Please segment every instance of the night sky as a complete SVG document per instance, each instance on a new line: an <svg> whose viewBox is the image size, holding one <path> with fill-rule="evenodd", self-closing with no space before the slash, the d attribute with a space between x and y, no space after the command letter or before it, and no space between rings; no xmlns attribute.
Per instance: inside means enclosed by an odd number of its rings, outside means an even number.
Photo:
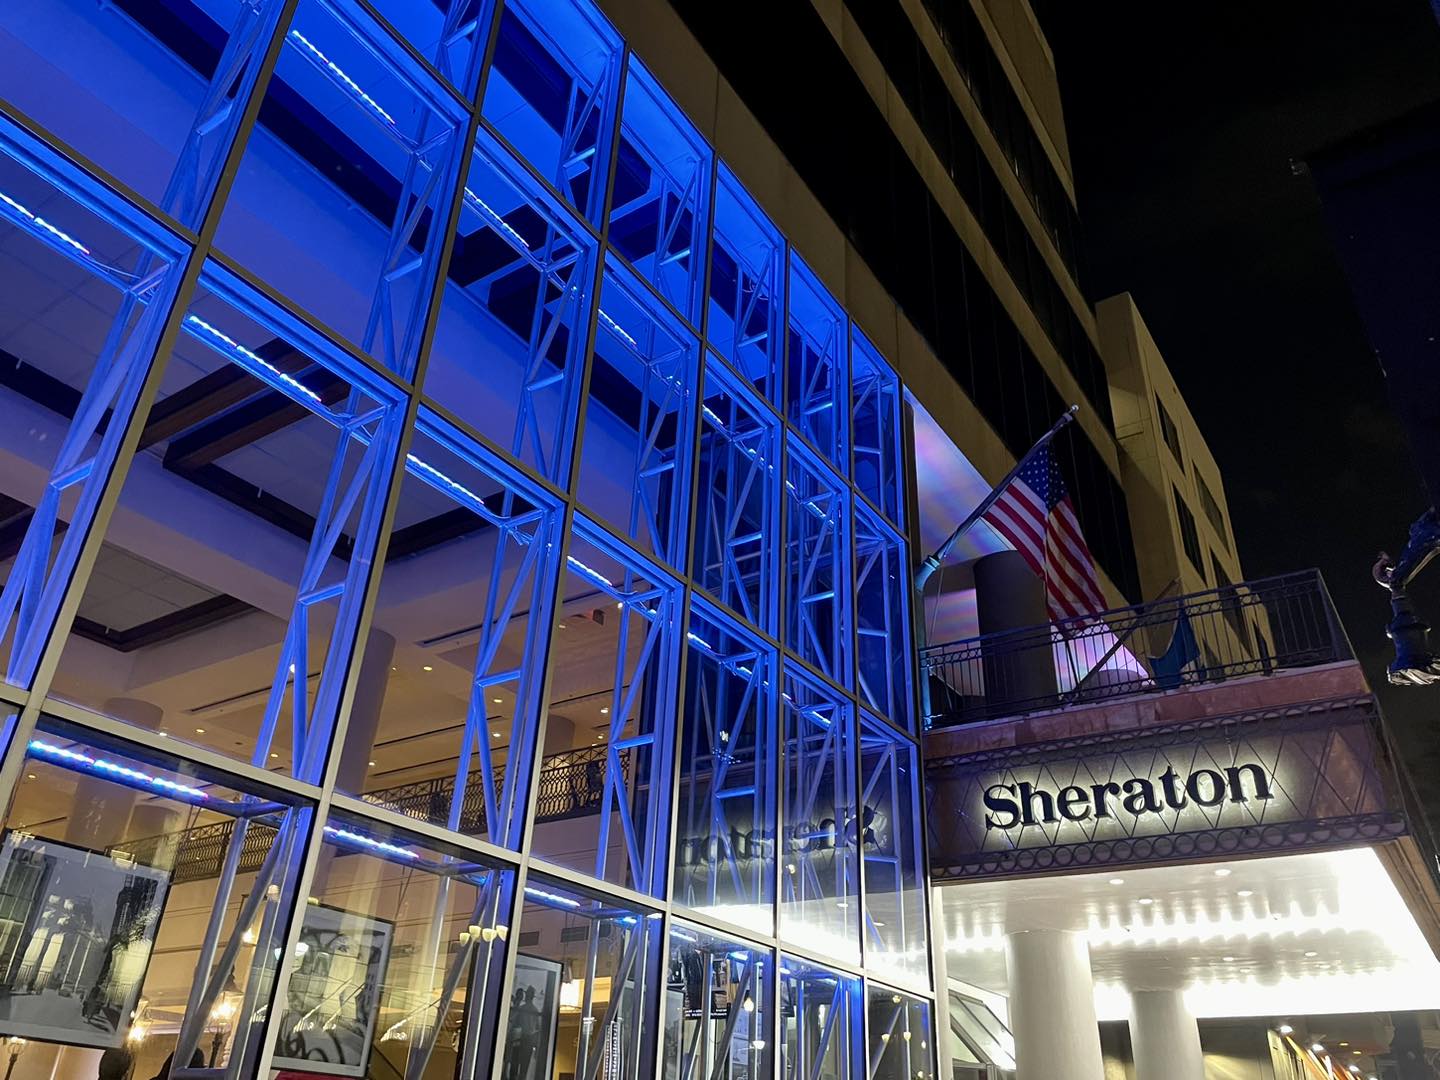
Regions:
<svg viewBox="0 0 1440 1080"><path fill-rule="evenodd" d="M1321 568L1435 823L1440 826L1440 688L1393 690L1383 686L1383 670L1392 653L1382 629L1390 614L1386 595L1368 577L1377 550L1396 552L1426 501L1326 227L1314 183L1300 163L1316 150L1440 96L1440 26L1428 0L1229 0L1203 5L1177 5L1146 0L1033 0L1057 58L1087 255L1083 286L1092 302L1127 289L1135 298L1222 469L1244 571L1252 578L1309 566ZM1440 626L1440 566L1433 565L1412 593L1431 622Z"/></svg>

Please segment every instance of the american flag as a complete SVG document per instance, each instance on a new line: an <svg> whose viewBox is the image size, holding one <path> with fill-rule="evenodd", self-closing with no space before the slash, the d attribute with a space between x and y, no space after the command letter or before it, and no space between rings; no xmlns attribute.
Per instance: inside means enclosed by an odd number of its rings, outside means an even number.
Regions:
<svg viewBox="0 0 1440 1080"><path fill-rule="evenodd" d="M1045 583L1048 613L1053 622L1103 611L1106 606L1097 578L1094 559L1084 539L1059 467L1048 445L1028 462L982 518L1010 542Z"/></svg>

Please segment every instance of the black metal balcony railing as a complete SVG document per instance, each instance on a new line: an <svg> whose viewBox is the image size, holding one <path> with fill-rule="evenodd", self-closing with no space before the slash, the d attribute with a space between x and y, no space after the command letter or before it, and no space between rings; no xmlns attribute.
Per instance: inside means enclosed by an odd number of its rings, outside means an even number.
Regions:
<svg viewBox="0 0 1440 1080"><path fill-rule="evenodd" d="M1319 571L1310 570L1112 610L1075 620L930 646L921 651L921 666L927 677L927 725L933 727L950 726L1248 676L1350 659L1352 654Z"/></svg>
<svg viewBox="0 0 1440 1080"><path fill-rule="evenodd" d="M542 763L536 813L540 824L596 813L602 803L606 747L600 746L548 755ZM179 834L160 834L116 846L146 865L163 865L169 861L173 867L171 883L176 885L219 876L234 832L234 822L229 820L185 829ZM454 778L437 778L365 793L363 800L433 824L446 825L455 784ZM246 833L239 869L244 873L258 870L274 841L277 829L258 821ZM468 783L462 800L459 832L483 837L486 821L482 786L477 778ZM630 754L621 752L622 783L629 782ZM497 769L496 787L503 783L503 769ZM173 856L165 854L173 844Z"/></svg>

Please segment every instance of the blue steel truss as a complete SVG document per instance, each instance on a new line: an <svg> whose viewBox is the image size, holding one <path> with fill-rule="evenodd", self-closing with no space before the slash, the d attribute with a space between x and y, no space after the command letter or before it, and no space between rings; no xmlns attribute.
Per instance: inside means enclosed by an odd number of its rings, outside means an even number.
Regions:
<svg viewBox="0 0 1440 1080"><path fill-rule="evenodd" d="M902 832L916 796L899 379L589 0L449 0L411 20L396 0L303 0L339 28L321 47L295 25L297 0L245 0L194 83L205 88L157 204L143 210L0 112L0 151L61 197L44 205L0 191L0 221L103 285L117 305L0 594L0 641L9 640L6 695L22 705L1 770L0 785L12 785L32 758L222 815L228 832L178 1043L182 1060L207 1041L210 1012L237 983L247 1024L213 1071L177 1069L177 1079L248 1076L267 1069L305 911L338 857L367 856L441 882L416 961L444 974L434 995L407 1000L405 1080L420 1080L453 1045L458 1076L502 1069L507 1003L498 986L517 961L523 904L588 919L576 1075L585 1080L651 1076L659 1065L663 956L684 923L733 936L737 997L754 1002L788 1075L813 1080L823 1066L860 1080L868 1044L913 1022L909 997L892 1024L862 1006L894 970L866 959L924 937L923 863ZM195 362L196 346L335 439L329 459L293 463L320 489L254 738L240 762L170 739L65 702L51 691L93 554L108 531L161 380ZM413 819L337 781L339 751L404 486L474 517L494 544L471 630L476 646L442 807ZM353 210L374 214L385 234L349 343L216 254L213 243L238 168L278 84L269 72L282 55L344 112L395 210L383 214L327 174ZM535 831L561 602L576 581L611 619L594 861L564 871L527 846ZM524 364L511 409L475 419L442 390L423 397L444 299L465 289ZM743 1017L732 1007L713 1040L695 1035L682 1055L685 1080L712 1080ZM628 464L586 460L600 405L622 417ZM503 766L485 702L502 687L515 701ZM130 243L123 261L98 255L79 221L92 219ZM459 887L478 897L458 943L442 933ZM497 359L484 335L456 361L482 375ZM588 499L586 467L605 469L621 500ZM478 277L455 272L460 241L485 248ZM402 88L414 107L387 111L375 72ZM814 916L837 943L822 956L803 922ZM275 362L266 335L304 360ZM872 812L888 818L890 833L867 836ZM144 4L124 16L144 31ZM870 902L887 906L883 933ZM925 976L901 977L923 995Z"/></svg>

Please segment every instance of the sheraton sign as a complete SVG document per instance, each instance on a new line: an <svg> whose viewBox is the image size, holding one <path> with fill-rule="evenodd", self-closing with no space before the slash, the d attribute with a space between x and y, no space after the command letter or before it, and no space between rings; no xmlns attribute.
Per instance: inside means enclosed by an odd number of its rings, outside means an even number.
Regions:
<svg viewBox="0 0 1440 1080"><path fill-rule="evenodd" d="M1270 779L1264 767L1250 763L1221 769L1199 768L1184 778L1171 766L1155 779L1139 777L1086 785L1068 785L1054 792L1027 782L994 784L983 793L987 828L1009 829L1019 825L1053 824L1063 819L1077 823L1092 818L1108 818L1121 811L1132 815L1159 814L1167 808L1179 812L1192 802L1200 807L1213 808L1226 802L1243 803L1274 798Z"/></svg>
<svg viewBox="0 0 1440 1080"><path fill-rule="evenodd" d="M1387 839L1405 831L1375 746L1373 701L1346 699L1276 712L1211 718L994 748L926 761L932 876L938 880L1038 872L1361 843Z"/></svg>

